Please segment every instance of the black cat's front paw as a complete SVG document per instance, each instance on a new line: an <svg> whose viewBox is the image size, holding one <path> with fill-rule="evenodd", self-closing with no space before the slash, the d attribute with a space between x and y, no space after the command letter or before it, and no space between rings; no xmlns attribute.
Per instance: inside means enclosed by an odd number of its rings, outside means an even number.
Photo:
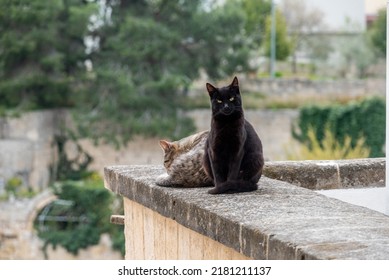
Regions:
<svg viewBox="0 0 389 280"><path fill-rule="evenodd" d="M223 191L216 187L213 188L209 190L208 191L209 194L219 194L223 193Z"/></svg>

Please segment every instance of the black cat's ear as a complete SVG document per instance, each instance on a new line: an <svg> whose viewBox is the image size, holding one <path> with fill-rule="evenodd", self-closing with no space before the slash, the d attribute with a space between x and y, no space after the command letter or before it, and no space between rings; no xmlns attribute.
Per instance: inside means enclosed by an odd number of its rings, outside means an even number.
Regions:
<svg viewBox="0 0 389 280"><path fill-rule="evenodd" d="M239 85L238 78L235 76L230 86L233 87L239 87Z"/></svg>
<svg viewBox="0 0 389 280"><path fill-rule="evenodd" d="M209 94L212 99L213 94L216 90L216 88L212 85L210 83L206 83L206 87Z"/></svg>

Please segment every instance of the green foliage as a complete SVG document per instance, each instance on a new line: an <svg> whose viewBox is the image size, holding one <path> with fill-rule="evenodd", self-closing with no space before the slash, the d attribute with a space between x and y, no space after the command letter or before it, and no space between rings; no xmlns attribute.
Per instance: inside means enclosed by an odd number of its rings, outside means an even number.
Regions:
<svg viewBox="0 0 389 280"><path fill-rule="evenodd" d="M265 23L267 16L269 16L271 12L271 1L267 0L241 0L241 4L244 12L246 15L245 30L247 35L253 38L255 45L259 46L263 43L265 31Z"/></svg>
<svg viewBox="0 0 389 280"><path fill-rule="evenodd" d="M58 160L52 168L52 176L54 181L75 180L81 180L89 176L92 172L88 170L88 166L94 159L86 152L82 148L78 143L69 136L61 135L56 135L55 139L58 149ZM73 158L69 158L68 154L65 149L66 143L74 145L74 152L75 154Z"/></svg>
<svg viewBox="0 0 389 280"><path fill-rule="evenodd" d="M112 242L112 248L115 250L120 252L122 256L125 256L125 240L124 229L124 225L113 225L112 224L111 229L112 227L110 235Z"/></svg>
<svg viewBox="0 0 389 280"><path fill-rule="evenodd" d="M18 190L22 185L22 180L20 178L16 177L11 177L6 183L5 188L6 192L11 193L13 193L15 195L18 191Z"/></svg>
<svg viewBox="0 0 389 280"><path fill-rule="evenodd" d="M253 15L250 7L258 7L256 1L227 1L218 3L203 0L165 1L120 1L35 0L14 1L0 0L0 113L6 108L27 109L66 107L74 108L79 136L112 142L118 145L129 140L133 135L181 137L195 130L193 121L182 114L179 99L187 91L191 81L199 77L200 69L204 69L212 80L249 70L250 49L253 40L245 32L245 22L263 22L263 18ZM270 2L262 1L267 4L261 8L266 13ZM243 2L246 10L241 9Z"/></svg>
<svg viewBox="0 0 389 280"><path fill-rule="evenodd" d="M53 0L49 1L33 0L24 0L16 1L0 0L0 104L7 107L23 109L51 108L56 107L65 107L73 105L71 96L76 91L75 80L81 80L85 69L81 61L86 59L85 49L83 39L87 31L87 25L91 12L95 10L91 5L84 1L68 0Z"/></svg>
<svg viewBox="0 0 389 280"><path fill-rule="evenodd" d="M279 71L276 71L275 74L276 79L277 78L281 78L283 75L283 73Z"/></svg>
<svg viewBox="0 0 389 280"><path fill-rule="evenodd" d="M45 254L48 245L52 245L54 248L58 245L62 246L70 253L77 254L79 250L99 243L101 234L106 233L110 235L113 245L113 249L118 250L124 257L124 236L123 227L110 224L109 219L111 213L123 213L122 204L115 200L115 196L104 188L102 179L98 173L89 170L89 166L93 159L71 136L56 136L56 141L58 149L58 161L56 165L52 167L54 183L54 192L60 200L70 201L72 205L65 207L51 207L49 214L52 216L56 216L68 218L77 220L68 222L54 221L45 222L43 229L37 219L36 224L39 237L45 241L44 250ZM66 151L66 145L73 145L73 155L70 159Z"/></svg>
<svg viewBox="0 0 389 280"><path fill-rule="evenodd" d="M291 50L291 43L288 38L287 33L287 29L285 19L280 11L276 10L275 16L276 20L276 59L281 61L286 59L289 55ZM266 23L265 44L264 43L265 50L265 54L270 57L271 49L271 23L272 17L269 15L266 19Z"/></svg>
<svg viewBox="0 0 389 280"><path fill-rule="evenodd" d="M50 215L71 218L77 218L76 220L62 221L46 221L43 229L36 220L36 225L39 237L45 241L44 250L46 250L48 245L52 245L54 248L59 245L63 247L70 253L77 254L80 249L84 249L90 246L98 244L101 234L106 233L110 234L116 249L124 253L124 248L123 235L123 229L110 224L109 220L112 209L113 199L113 195L103 187L103 181L99 176L93 175L82 181L64 181L55 185L54 190L59 199L72 202L71 207L63 207L49 212Z"/></svg>
<svg viewBox="0 0 389 280"><path fill-rule="evenodd" d="M384 156L383 147L385 140L385 101L379 98L371 98L357 103L353 103L346 105L318 106L307 106L302 108L297 122L297 128L293 126L292 133L294 138L310 147L312 146L308 133L309 129L312 128L316 137L322 147L325 136L325 129L328 125L330 131L339 143L345 143L347 136L351 137L351 147L356 147L358 141L362 136L365 141L365 146L370 149L369 157L380 157Z"/></svg>
<svg viewBox="0 0 389 280"><path fill-rule="evenodd" d="M377 19L374 23L370 32L372 42L378 53L381 57L385 57L386 55L386 32L387 34L386 27L387 29L386 9L383 9L379 11Z"/></svg>
<svg viewBox="0 0 389 280"><path fill-rule="evenodd" d="M188 88L191 81L199 77L199 70L203 68L213 80L248 68L249 50L243 33L245 16L234 1L229 1L221 5L205 5L204 1L196 0L194 1L107 1L106 9L112 15L100 14L101 26L94 29L95 39L99 42L90 57L93 64L93 69L84 92L80 94L77 101L78 107L77 118L81 135L119 144L128 141L133 135L140 134L147 136L166 136L178 138L188 134L195 129L193 121L181 113L179 98Z"/></svg>
<svg viewBox="0 0 389 280"><path fill-rule="evenodd" d="M309 128L307 133L308 141L307 141L309 145L300 145L297 150L292 150L290 146L288 147L287 156L289 160L325 160L344 159L365 158L369 156L370 152L369 148L366 147L364 138L359 138L356 142L354 146L351 145L353 139L347 134L343 142L339 142L335 137L335 135L329 130L328 124L324 132L324 137L320 143L315 132L312 127Z"/></svg>
<svg viewBox="0 0 389 280"><path fill-rule="evenodd" d="M175 96L175 88L177 84L173 79L169 78L156 81L149 81L137 87L132 82L127 76L122 69L111 69L111 71L107 71L100 69L96 70L97 76L96 80L91 81L91 88L94 88L96 94L92 95L86 94L79 99L79 105L76 109L75 114L76 122L78 126L78 132L80 137L88 137L97 141L102 140L119 145L128 141L134 135L154 136L171 135L175 135L178 137L189 134L194 129L194 125L191 119L178 112L178 97Z"/></svg>
<svg viewBox="0 0 389 280"><path fill-rule="evenodd" d="M36 192L31 189L33 188L26 186L24 186L23 181L20 177L12 177L6 182L5 187L5 193L0 199L0 200L4 200L8 199L12 194L13 197L20 198L28 198L32 197L36 195Z"/></svg>

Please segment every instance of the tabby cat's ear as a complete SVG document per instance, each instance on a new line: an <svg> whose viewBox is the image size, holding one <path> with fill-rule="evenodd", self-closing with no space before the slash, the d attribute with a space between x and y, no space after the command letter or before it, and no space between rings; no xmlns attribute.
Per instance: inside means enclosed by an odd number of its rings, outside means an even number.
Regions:
<svg viewBox="0 0 389 280"><path fill-rule="evenodd" d="M206 83L206 87L210 97L212 98L213 94L216 90L216 88L212 85L210 83Z"/></svg>
<svg viewBox="0 0 389 280"><path fill-rule="evenodd" d="M230 86L233 87L239 87L239 83L237 77L235 76Z"/></svg>
<svg viewBox="0 0 389 280"><path fill-rule="evenodd" d="M160 146L163 150L163 151L167 152L166 151L170 150L171 146L172 148L172 143L169 142L165 140L160 140L159 142Z"/></svg>

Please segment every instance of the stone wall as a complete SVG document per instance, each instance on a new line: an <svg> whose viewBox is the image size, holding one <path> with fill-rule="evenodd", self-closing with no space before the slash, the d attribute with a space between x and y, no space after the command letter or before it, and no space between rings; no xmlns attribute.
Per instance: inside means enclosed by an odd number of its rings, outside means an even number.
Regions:
<svg viewBox="0 0 389 280"><path fill-rule="evenodd" d="M156 237L144 236L155 231L156 225L150 217L162 216L162 226L183 227L185 231L195 231L194 238L199 245L200 250L193 254L174 255L175 258L192 259L219 259L219 254L208 254L206 244L212 243L213 248L226 248L231 258L274 259L291 259L295 260L318 259L342 259L387 260L389 256L389 217L383 214L364 207L358 206L325 196L308 189L263 176L259 182L258 190L247 193L212 195L207 193L208 188L169 188L157 186L154 180L165 171L163 166L145 165L141 166L111 166L105 168L105 182L108 189L124 197L125 207L126 258L160 259L169 258L170 254L158 254L154 252L166 252L175 246L168 247L175 241L178 245L178 251L187 244L187 235L174 230L158 227L157 233L161 234L164 241L153 243L161 247L150 249L150 242L143 242ZM367 165L356 163L354 172L359 172ZM134 243L134 236L138 237ZM278 171L282 173L282 167Z"/></svg>
<svg viewBox="0 0 389 280"><path fill-rule="evenodd" d="M172 260L183 259L193 259L197 260L206 259L221 259L226 260L235 259L239 260L250 259L245 256L226 246L206 236L185 227L170 218L167 218L138 203L124 197L125 214L125 218L126 254L125 259L130 260L138 259L139 260L150 259L155 260L168 259Z"/></svg>
<svg viewBox="0 0 389 280"><path fill-rule="evenodd" d="M374 95L385 96L386 83L384 78L364 79L322 80L314 80L299 78L279 78L275 79L265 78L258 79L254 78L247 78L243 76L239 78L242 92L253 92L260 93L268 97L287 97L292 98L295 96L301 97L324 96L328 98L336 96L342 96L345 98L351 98L369 96ZM202 79L194 84L193 88L188 95L195 96L206 94L205 84L209 80ZM218 82L222 85L230 84L230 80Z"/></svg>
<svg viewBox="0 0 389 280"><path fill-rule="evenodd" d="M264 149L264 155L267 160L287 160L286 155L287 147L291 145L294 141L291 132L292 123L297 119L299 113L298 110L290 109L270 110L272 109L265 109L261 110L245 110L245 118L252 124L260 137L262 141ZM194 120L198 131L208 130L210 126L211 114L210 110L206 109L199 110L193 110L188 113Z"/></svg>
<svg viewBox="0 0 389 280"><path fill-rule="evenodd" d="M57 154L56 146L54 144L54 135L59 133L66 123L69 118L67 112L63 110L46 110L42 111L24 113L20 117L0 119L0 178L3 183L0 187L0 194L5 183L11 178L16 177L22 179L24 185L30 187L36 191L40 191L48 186L50 179L50 167L55 161Z"/></svg>
<svg viewBox="0 0 389 280"><path fill-rule="evenodd" d="M334 96L339 95L351 97L359 97L373 95L378 95L385 96L385 79L348 80L320 80L314 81L307 79L297 79L251 79L243 80L242 83L246 91L259 92L269 96L279 95L277 96L306 95L319 95Z"/></svg>
<svg viewBox="0 0 389 280"><path fill-rule="evenodd" d="M64 110L49 110L26 113L17 118L0 118L0 196L4 190L4 185L10 178L15 177L21 178L25 186L29 186L38 191L45 189L49 185L50 175L50 168L57 158L57 150L54 144L54 136L59 133L64 126L69 126L71 122L68 112ZM253 125L263 141L265 156L268 160L286 160L285 149L293 141L290 131L291 124L298 117L298 110L246 110L246 117ZM80 141L81 146L94 158L90 168L103 173L103 166L117 164L160 164L163 159L163 154L158 144L158 138L148 139L138 137L119 150L109 145L103 145L95 146L88 138ZM208 109L188 111L188 113L194 120L198 131L209 129L211 115Z"/></svg>

